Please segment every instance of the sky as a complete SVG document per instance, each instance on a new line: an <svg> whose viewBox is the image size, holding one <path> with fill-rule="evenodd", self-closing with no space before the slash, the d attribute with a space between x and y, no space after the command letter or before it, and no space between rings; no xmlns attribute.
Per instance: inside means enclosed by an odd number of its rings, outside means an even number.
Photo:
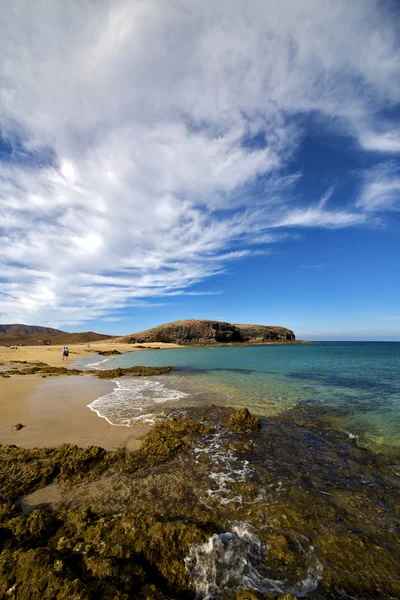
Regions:
<svg viewBox="0 0 400 600"><path fill-rule="evenodd" d="M390 0L245 0L96 0L63 2L58 0L0 2L0 322L54 326L69 331L89 330L123 335L177 319L202 318L290 327L298 338L317 340L400 340L400 3Z"/></svg>

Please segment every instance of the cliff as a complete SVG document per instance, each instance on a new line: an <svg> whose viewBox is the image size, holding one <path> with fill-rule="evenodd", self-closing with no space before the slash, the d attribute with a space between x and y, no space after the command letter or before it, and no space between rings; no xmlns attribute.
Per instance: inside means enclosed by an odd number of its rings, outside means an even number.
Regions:
<svg viewBox="0 0 400 600"><path fill-rule="evenodd" d="M176 343L185 345L198 344L236 343L251 342L280 341L295 341L295 335L292 331L283 327L275 326L249 325L236 325L225 322L210 320L191 319L172 322L165 324L121 338L122 343L144 343L153 342Z"/></svg>
<svg viewBox="0 0 400 600"><path fill-rule="evenodd" d="M279 326L270 326L246 324L234 324L239 329L244 341L249 342L279 341L295 341L295 336L292 330Z"/></svg>

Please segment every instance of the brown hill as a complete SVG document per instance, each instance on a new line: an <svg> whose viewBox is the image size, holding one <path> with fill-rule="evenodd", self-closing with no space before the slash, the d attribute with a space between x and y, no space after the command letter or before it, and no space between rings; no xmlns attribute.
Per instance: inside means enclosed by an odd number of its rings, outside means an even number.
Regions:
<svg viewBox="0 0 400 600"><path fill-rule="evenodd" d="M15 335L13 336L36 334L65 334L66 332L64 331L48 327L26 325L22 324L0 324L0 335Z"/></svg>
<svg viewBox="0 0 400 600"><path fill-rule="evenodd" d="M87 343L105 340L113 336L109 336L92 332L70 333L60 332L55 334L39 333L34 333L22 335L4 334L0 334L0 346L11 346L24 345L28 346L39 345L45 341L49 341L53 345L70 345L80 343Z"/></svg>
<svg viewBox="0 0 400 600"><path fill-rule="evenodd" d="M240 331L244 341L249 342L279 341L295 341L295 336L292 330L279 326L270 326L246 324L234 324Z"/></svg>
<svg viewBox="0 0 400 600"><path fill-rule="evenodd" d="M226 322L198 319L191 319L172 322L165 324L121 338L120 342L131 343L166 342L188 345L193 344L208 344L242 342L285 341L296 341L293 331L282 327L274 326L244 325L234 325Z"/></svg>

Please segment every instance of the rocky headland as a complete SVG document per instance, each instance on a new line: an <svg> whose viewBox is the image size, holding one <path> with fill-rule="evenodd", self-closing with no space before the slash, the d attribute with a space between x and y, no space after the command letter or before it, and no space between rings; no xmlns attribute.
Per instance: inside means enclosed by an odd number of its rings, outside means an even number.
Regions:
<svg viewBox="0 0 400 600"><path fill-rule="evenodd" d="M279 326L249 325L233 324L221 321L200 319L191 319L189 320L181 320L165 324L121 338L124 343L147 343L152 342L167 343L176 343L184 345L195 345L242 343L261 343L270 342L291 343L296 341L295 335L292 330Z"/></svg>

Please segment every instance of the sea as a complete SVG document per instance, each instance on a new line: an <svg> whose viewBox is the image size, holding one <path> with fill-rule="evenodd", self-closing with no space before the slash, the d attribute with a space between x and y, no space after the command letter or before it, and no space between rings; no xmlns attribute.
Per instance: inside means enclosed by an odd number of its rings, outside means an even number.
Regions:
<svg viewBox="0 0 400 600"><path fill-rule="evenodd" d="M109 357L93 357L79 362L80 368L106 369L139 365L158 367L168 365L176 368L171 374L152 377L125 377L115 380L115 390L93 402L88 406L114 426L128 426L140 422L154 422L172 409L213 404L219 406L246 407L253 413L263 417L274 416L301 408L302 413L318 414L330 428L344 432L364 447L378 452L400 454L400 342L317 342L312 344L200 347L186 347L174 349L146 350Z"/></svg>

